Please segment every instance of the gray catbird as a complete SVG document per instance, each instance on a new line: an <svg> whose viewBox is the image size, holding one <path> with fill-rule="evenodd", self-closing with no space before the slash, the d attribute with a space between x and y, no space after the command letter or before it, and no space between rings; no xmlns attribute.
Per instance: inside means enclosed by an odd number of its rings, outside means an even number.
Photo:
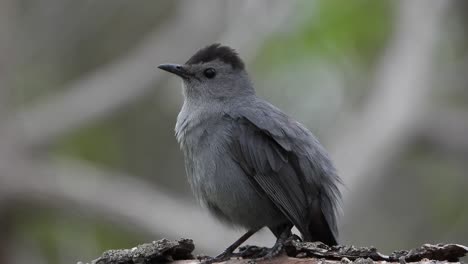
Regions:
<svg viewBox="0 0 468 264"><path fill-rule="evenodd" d="M336 211L341 196L338 187L340 179L325 150L309 130L268 102L256 96L253 86L242 61L234 49L218 44L214 44L197 51L184 65L172 64L161 64L159 68L177 75L183 79L184 104L178 116L175 130L177 139L185 156L186 170L191 187L196 197L208 208L211 213L224 222L246 228L248 232L213 260L218 261L228 259L236 248L262 227L268 227L277 238L275 245L266 253L268 258L280 253L283 249L284 241L291 236L291 227L296 226L305 241L320 241L329 245L337 245L337 234Z"/></svg>

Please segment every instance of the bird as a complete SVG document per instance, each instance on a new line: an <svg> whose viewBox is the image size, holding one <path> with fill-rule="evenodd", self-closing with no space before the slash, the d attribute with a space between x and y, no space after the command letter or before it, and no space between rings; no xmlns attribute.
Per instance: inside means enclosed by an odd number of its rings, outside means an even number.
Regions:
<svg viewBox="0 0 468 264"><path fill-rule="evenodd" d="M300 233L303 241L319 241L330 246L337 245L338 230L337 219L341 199L340 186L342 182L327 152L314 135L303 125L264 99L257 95L244 63L237 52L231 47L216 43L200 49L183 64L160 64L158 68L176 75L182 79L183 104L177 118L175 129L175 135L183 153L188 181L195 197L213 215L225 224L244 228L247 232L220 254L210 260L210 263L230 259L238 247L257 231L265 227L269 228L276 238L274 246L265 253L265 258L271 258L283 252L285 241L292 236L292 227L296 227Z"/></svg>

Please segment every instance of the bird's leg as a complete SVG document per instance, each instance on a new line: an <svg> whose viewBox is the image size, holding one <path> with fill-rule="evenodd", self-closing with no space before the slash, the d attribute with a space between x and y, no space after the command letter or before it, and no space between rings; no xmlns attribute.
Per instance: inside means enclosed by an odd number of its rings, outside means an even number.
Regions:
<svg viewBox="0 0 468 264"><path fill-rule="evenodd" d="M266 253L261 259L261 260L270 259L281 254L282 253L284 248L284 244L288 238L292 235L291 230L292 226L288 224L289 225L284 225L275 229L271 229L277 237L277 240L272 248L269 249Z"/></svg>
<svg viewBox="0 0 468 264"><path fill-rule="evenodd" d="M209 258L201 262L204 264L209 264L217 262L225 261L231 258L233 255L234 250L237 248L255 233L259 230L257 229L252 229L254 230L250 230L243 235L231 245L227 248L220 254L217 256L213 258Z"/></svg>

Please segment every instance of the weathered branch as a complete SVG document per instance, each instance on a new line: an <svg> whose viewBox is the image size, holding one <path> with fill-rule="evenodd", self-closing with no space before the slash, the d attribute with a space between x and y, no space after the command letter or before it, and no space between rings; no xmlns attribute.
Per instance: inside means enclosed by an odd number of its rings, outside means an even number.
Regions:
<svg viewBox="0 0 468 264"><path fill-rule="evenodd" d="M155 263L176 260L193 260L194 258L192 252L195 248L192 240L186 239L181 239L177 241L170 241L166 239L140 245L131 249L111 250L104 252L102 256L92 262L92 263L96 264L119 263L123 264L126 263Z"/></svg>
<svg viewBox="0 0 468 264"><path fill-rule="evenodd" d="M376 248L372 247L337 246L329 247L321 243L302 242L294 240L289 240L285 246L285 250L286 254L270 260L266 260L262 263L373 263L379 261L383 261L394 263L418 262L423 263L442 263L457 262L468 253L468 247L456 244L438 244L436 245L426 244L416 249L396 251L389 255L378 252ZM131 249L127 249L111 250L104 252L102 256L91 262L94 264L146 264L162 262L185 263L198 263L203 257L194 258L192 252L195 248L192 240L188 239L181 239L177 241L170 241L166 239L140 245ZM256 252L264 252L264 248L252 246L247 246L240 249L241 253L236 254L242 258L236 260L232 259L228 263L249 263L254 259L260 257Z"/></svg>

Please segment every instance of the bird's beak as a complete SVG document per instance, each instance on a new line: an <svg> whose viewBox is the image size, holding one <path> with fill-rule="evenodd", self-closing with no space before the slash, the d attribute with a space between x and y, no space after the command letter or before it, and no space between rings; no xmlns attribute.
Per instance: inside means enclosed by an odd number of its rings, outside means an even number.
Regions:
<svg viewBox="0 0 468 264"><path fill-rule="evenodd" d="M158 66L158 68L166 71L177 75L183 78L188 78L190 75L186 68L181 65L177 64L162 64Z"/></svg>

